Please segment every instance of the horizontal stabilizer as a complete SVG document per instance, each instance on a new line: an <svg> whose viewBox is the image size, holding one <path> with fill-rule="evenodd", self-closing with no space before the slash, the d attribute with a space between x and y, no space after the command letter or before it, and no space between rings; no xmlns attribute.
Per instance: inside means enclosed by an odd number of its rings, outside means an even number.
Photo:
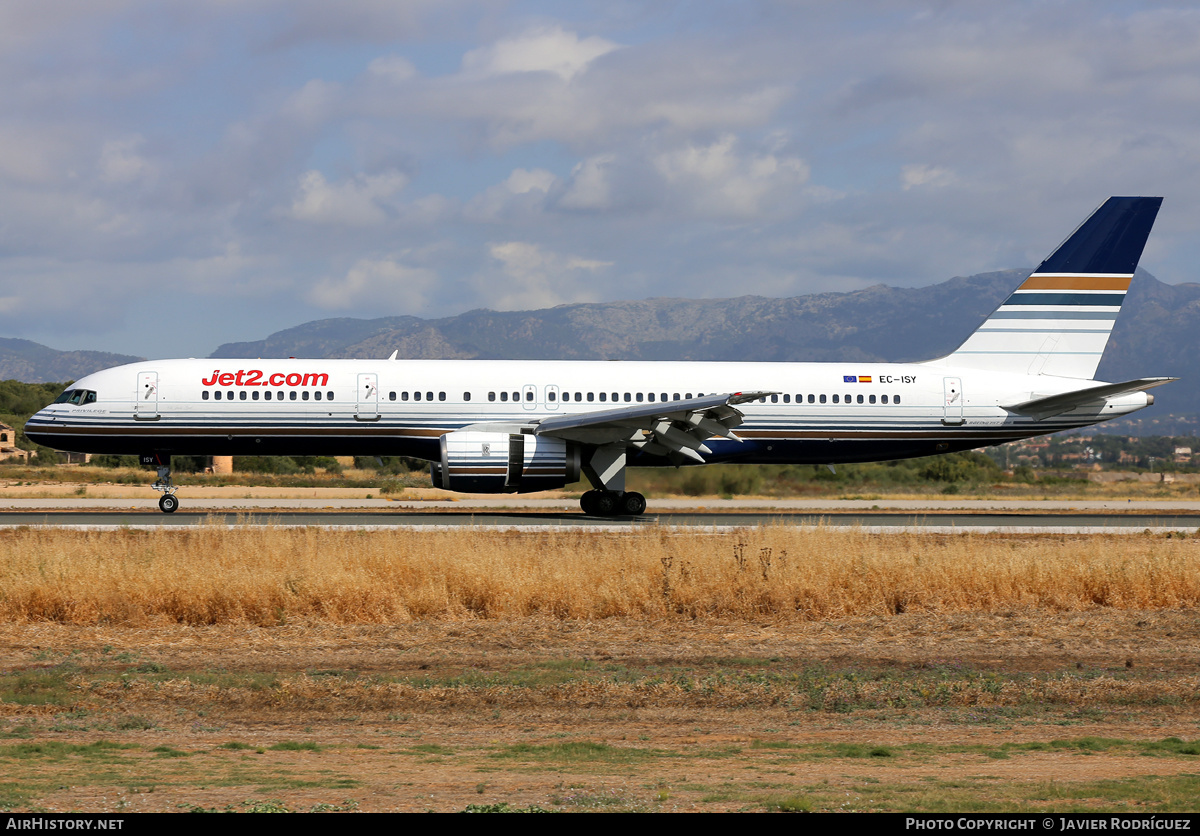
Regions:
<svg viewBox="0 0 1200 836"><path fill-rule="evenodd" d="M1179 379L1171 377L1155 377L1138 379L1120 383L1106 384L1054 395L1032 399L1021 403L1010 405L1002 405L1004 409L1018 414L1031 416L1036 420L1042 420L1103 399L1149 389Z"/></svg>

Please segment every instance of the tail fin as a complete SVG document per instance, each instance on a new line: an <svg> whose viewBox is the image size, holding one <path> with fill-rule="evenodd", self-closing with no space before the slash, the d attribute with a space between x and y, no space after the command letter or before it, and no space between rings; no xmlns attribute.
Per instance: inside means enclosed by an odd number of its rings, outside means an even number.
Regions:
<svg viewBox="0 0 1200 836"><path fill-rule="evenodd" d="M1093 379L1163 198L1159 197L1110 197L1081 224L1002 304L954 353L938 362L956 367Z"/></svg>

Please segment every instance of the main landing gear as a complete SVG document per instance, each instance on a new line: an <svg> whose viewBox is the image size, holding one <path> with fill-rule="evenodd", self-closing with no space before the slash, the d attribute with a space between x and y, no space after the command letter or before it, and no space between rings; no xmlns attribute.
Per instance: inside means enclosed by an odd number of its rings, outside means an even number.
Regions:
<svg viewBox="0 0 1200 836"><path fill-rule="evenodd" d="M582 471L594 488L582 494L580 502L582 510L589 516L639 516L646 511L646 499L641 493L624 491L627 454L625 448L613 445L595 448L582 464Z"/></svg>
<svg viewBox="0 0 1200 836"><path fill-rule="evenodd" d="M163 493L158 503L161 511L168 514L175 512L179 506L179 501L174 495L178 488L172 484L170 472L170 456L154 454L140 456L142 464L156 465L157 469L157 480L151 485L152 489Z"/></svg>
<svg viewBox="0 0 1200 836"><path fill-rule="evenodd" d="M637 516L643 514L646 509L646 499L642 494L635 492L600 490L585 491L580 500L581 507L585 514L592 516Z"/></svg>

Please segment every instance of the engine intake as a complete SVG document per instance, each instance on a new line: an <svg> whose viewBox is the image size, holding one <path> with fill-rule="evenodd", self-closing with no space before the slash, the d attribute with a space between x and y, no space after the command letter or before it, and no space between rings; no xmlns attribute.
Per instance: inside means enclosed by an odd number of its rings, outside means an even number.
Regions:
<svg viewBox="0 0 1200 836"><path fill-rule="evenodd" d="M524 493L555 489L580 480L581 460L579 447L562 440L531 435L460 431L454 431L441 436L441 462L431 463L431 477L435 487L458 492L483 493Z"/></svg>

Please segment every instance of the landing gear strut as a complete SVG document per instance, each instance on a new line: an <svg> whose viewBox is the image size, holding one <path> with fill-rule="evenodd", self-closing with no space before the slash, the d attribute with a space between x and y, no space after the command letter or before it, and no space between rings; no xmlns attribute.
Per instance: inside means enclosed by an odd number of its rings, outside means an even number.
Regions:
<svg viewBox="0 0 1200 836"><path fill-rule="evenodd" d="M142 463L157 465L157 480L151 485L152 489L163 493L158 503L161 511L169 514L175 512L179 506L179 501L174 495L178 488L172 484L170 472L170 457L165 455L153 454L140 456Z"/></svg>

